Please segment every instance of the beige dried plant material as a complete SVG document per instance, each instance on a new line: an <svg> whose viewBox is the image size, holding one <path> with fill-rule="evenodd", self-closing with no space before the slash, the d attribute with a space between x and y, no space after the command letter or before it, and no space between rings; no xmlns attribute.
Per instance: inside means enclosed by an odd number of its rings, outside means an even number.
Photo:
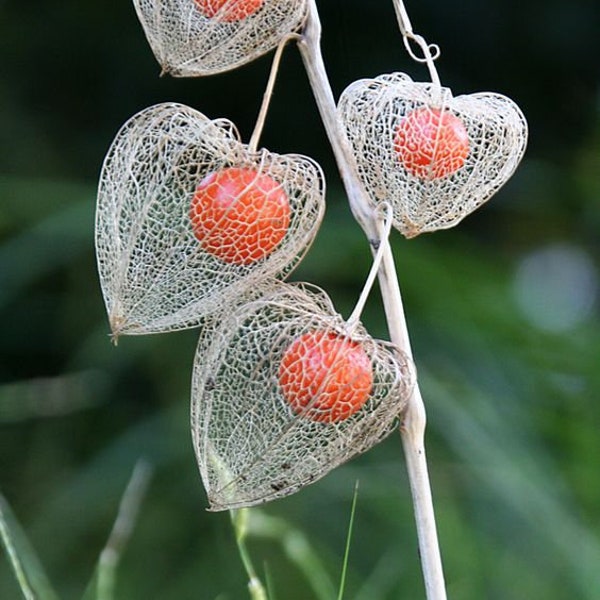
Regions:
<svg viewBox="0 0 600 600"><path fill-rule="evenodd" d="M177 77L204 76L231 70L255 59L277 46L282 39L300 28L306 17L306 0L134 0L135 7L149 43L157 60L165 72Z"/></svg>
<svg viewBox="0 0 600 600"><path fill-rule="evenodd" d="M192 429L195 450L211 509L218 510L257 504L288 495L317 480L342 463L372 447L397 427L413 385L413 371L409 358L389 343L373 340L359 323L351 327L337 314L325 293L311 286L278 282L260 296L220 316L203 328L194 363L192 394Z"/></svg>
<svg viewBox="0 0 600 600"><path fill-rule="evenodd" d="M96 218L96 247L101 286L113 334L142 334L186 328L197 325L202 317L242 300L244 295L265 279L286 276L302 257L316 235L324 210L324 180L320 167L309 158L298 155L279 155L263 150L252 152L240 140L234 125L226 120L212 120L185 105L166 103L145 109L130 119L118 133L105 159L99 182Z"/></svg>
<svg viewBox="0 0 600 600"><path fill-rule="evenodd" d="M343 92L338 105L338 115L352 146L360 177L374 208L385 200L394 207L394 226L408 238L423 233L452 227L485 202L510 178L523 156L527 140L527 123L521 111L513 101L503 95L487 92L453 97L450 90L431 83L414 82L402 72L354 82Z"/></svg>

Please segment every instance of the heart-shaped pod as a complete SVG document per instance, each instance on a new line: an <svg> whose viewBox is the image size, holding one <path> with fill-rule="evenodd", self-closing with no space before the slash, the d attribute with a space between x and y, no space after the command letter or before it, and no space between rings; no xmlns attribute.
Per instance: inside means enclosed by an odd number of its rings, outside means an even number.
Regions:
<svg viewBox="0 0 600 600"><path fill-rule="evenodd" d="M307 13L306 0L134 0L135 7L149 43L157 60L165 72L177 77L204 76L231 70L253 60L277 46L284 37L297 30L303 23Z"/></svg>
<svg viewBox="0 0 600 600"><path fill-rule="evenodd" d="M512 176L524 153L527 140L527 123L521 111L513 101L503 95L486 92L453 97L450 90L431 83L415 82L402 72L354 82L342 93L338 106L338 116L346 131L355 155L360 177L374 207L382 201L388 201L394 208L394 227L408 238L430 231L452 227L490 198Z"/></svg>
<svg viewBox="0 0 600 600"><path fill-rule="evenodd" d="M389 343L373 340L360 324L351 327L337 314L325 292L306 285L277 282L259 297L216 319L202 331L194 363L192 390L192 427L194 447L211 510L220 510L257 504L288 495L317 480L342 463L367 450L395 429L413 387L412 362L398 349Z"/></svg>
<svg viewBox="0 0 600 600"><path fill-rule="evenodd" d="M235 302L264 279L288 274L300 259L316 235L324 210L324 180L320 167L309 158L298 155L279 155L262 150L254 153L241 143L234 125L226 120L212 120L185 105L165 103L145 109L130 119L118 133L105 159L99 182L96 217L96 252L101 285L113 334L144 334L196 326L202 317Z"/></svg>

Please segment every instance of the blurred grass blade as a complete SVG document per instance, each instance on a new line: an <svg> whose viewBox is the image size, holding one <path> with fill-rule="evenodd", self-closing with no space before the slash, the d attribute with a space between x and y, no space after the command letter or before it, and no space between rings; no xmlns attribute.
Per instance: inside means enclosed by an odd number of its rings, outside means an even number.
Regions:
<svg viewBox="0 0 600 600"><path fill-rule="evenodd" d="M443 430L448 440L479 480L519 516L530 529L529 535L535 538L540 551L536 558L545 560L557 570L566 567L563 580L579 591L577 597L583 600L595 600L600 597L600 540L592 529L577 518L575 509L561 489L561 475L536 442L527 438L527 432L522 423L510 423L505 412L501 418L489 408L501 405L500 401L485 400L482 391L464 386L460 403L442 384L425 372L428 387L437 401L435 408L436 418L444 423Z"/></svg>
<svg viewBox="0 0 600 600"><path fill-rule="evenodd" d="M355 486L349 523L342 569L338 598L338 600L342 600L344 595L345 586L350 549L354 523L358 494L358 489L359 483L357 479Z"/></svg>
<svg viewBox="0 0 600 600"><path fill-rule="evenodd" d="M352 599L354 600L373 600L378 599L391 598L394 589L400 586L401 574L399 573L397 552L395 548L391 547L384 552L382 551L380 556L374 568L371 572L361 583L361 587Z"/></svg>
<svg viewBox="0 0 600 600"><path fill-rule="evenodd" d="M300 570L308 582L316 600L330 600L337 597L334 585L324 567L316 551L312 547L303 532L290 526L285 520L267 515L259 509L253 508L250 513L247 526L248 534L257 538L268 539L278 542L282 547L288 560Z"/></svg>
<svg viewBox="0 0 600 600"><path fill-rule="evenodd" d="M275 589L274 582L272 577L271 572L267 563L265 563L264 567L265 571L265 575L267 592L267 596L269 600L277 600L277 597Z"/></svg>
<svg viewBox="0 0 600 600"><path fill-rule="evenodd" d="M248 550L246 544L248 518L250 509L246 508L235 510L231 510L230 515L240 556L248 577L248 588L251 600L268 600L267 592L261 582L257 575Z"/></svg>
<svg viewBox="0 0 600 600"><path fill-rule="evenodd" d="M14 423L30 419L62 416L94 407L100 403L105 388L107 384L106 377L101 371L86 370L52 377L39 377L0 385L0 423Z"/></svg>
<svg viewBox="0 0 600 600"><path fill-rule="evenodd" d="M151 466L145 460L140 460L136 465L126 489L122 497L116 519L106 544L100 555L95 574L84 595L84 600L113 600L114 592L117 570L120 559L130 538L139 513L140 507L147 490L152 472Z"/></svg>
<svg viewBox="0 0 600 600"><path fill-rule="evenodd" d="M6 552L23 595L27 600L58 600L58 596L54 591L46 574L36 554L24 533L5 498L0 493L0 535Z"/></svg>

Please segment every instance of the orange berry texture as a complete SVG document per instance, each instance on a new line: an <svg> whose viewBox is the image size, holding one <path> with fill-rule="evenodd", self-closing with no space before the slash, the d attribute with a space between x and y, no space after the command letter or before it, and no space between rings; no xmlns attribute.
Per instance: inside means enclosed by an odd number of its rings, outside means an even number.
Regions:
<svg viewBox="0 0 600 600"><path fill-rule="evenodd" d="M194 0L199 10L207 17L230 23L243 20L257 12L263 5L265 0Z"/></svg>
<svg viewBox="0 0 600 600"><path fill-rule="evenodd" d="M193 232L204 250L225 262L240 265L248 265L266 257L280 244L288 229L290 222L290 204L286 193L280 184L270 176L249 168L232 167L211 173L202 180L195 190L190 209L190 218Z"/></svg>
<svg viewBox="0 0 600 600"><path fill-rule="evenodd" d="M436 108L422 107L412 111L401 120L395 131L393 144L399 160L406 170L418 179L431 180L447 177L457 172L464 164L469 152L469 140L467 131L461 119L447 110L441 110Z"/></svg>
<svg viewBox="0 0 600 600"><path fill-rule="evenodd" d="M361 409L369 397L373 384L373 373L370 359L362 346L358 343L331 331L323 330L316 330L304 334L294 340L286 350L280 363L278 373L279 383L284 397L295 413L316 422L333 423L345 420Z"/></svg>

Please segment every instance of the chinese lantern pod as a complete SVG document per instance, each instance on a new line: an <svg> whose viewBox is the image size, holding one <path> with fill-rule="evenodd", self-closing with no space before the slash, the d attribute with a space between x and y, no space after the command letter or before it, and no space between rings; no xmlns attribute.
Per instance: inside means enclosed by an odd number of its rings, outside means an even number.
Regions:
<svg viewBox="0 0 600 600"><path fill-rule="evenodd" d="M192 391L192 426L195 451L211 510L220 510L258 504L288 495L317 480L342 463L372 447L396 428L412 389L413 373L410 360L391 344L371 339L361 325L349 329L323 291L305 285L277 283L259 298L240 306L203 328L194 363Z"/></svg>
<svg viewBox="0 0 600 600"><path fill-rule="evenodd" d="M204 76L231 70L253 60L277 46L283 37L299 29L306 16L306 0L134 0L135 7L149 43L157 60L165 72L177 77Z"/></svg>
<svg viewBox="0 0 600 600"><path fill-rule="evenodd" d="M254 154L240 142L234 125L225 120L211 120L195 110L179 104L160 104L144 110L130 119L118 133L106 157L100 177L96 218L96 250L101 285L113 334L141 334L180 329L196 325L207 314L237 302L263 279L284 276L295 266L314 238L324 211L324 180L319 166L305 156L279 155L262 150Z"/></svg>
<svg viewBox="0 0 600 600"><path fill-rule="evenodd" d="M338 116L346 131L355 155L359 174L374 207L384 200L394 207L394 227L408 238L423 233L452 227L490 198L512 176L524 153L527 140L527 123L521 111L513 101L503 95L486 92L453 97L451 91L431 83L413 82L406 74L396 73L353 83L343 92L338 105Z"/></svg>

